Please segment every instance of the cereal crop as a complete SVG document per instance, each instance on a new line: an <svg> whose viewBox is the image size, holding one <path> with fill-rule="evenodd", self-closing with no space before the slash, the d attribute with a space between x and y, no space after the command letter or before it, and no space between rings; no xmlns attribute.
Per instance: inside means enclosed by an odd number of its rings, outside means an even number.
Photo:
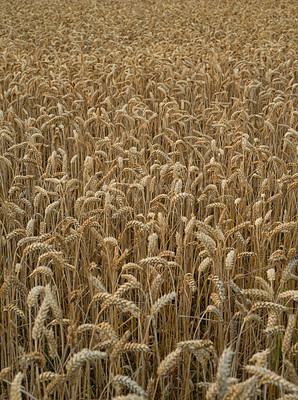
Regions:
<svg viewBox="0 0 298 400"><path fill-rule="evenodd" d="M289 400L298 398L297 354L298 204L297 20L298 4L293 0L209 0L1 0L0 20L0 400L8 400L129 400Z"/></svg>

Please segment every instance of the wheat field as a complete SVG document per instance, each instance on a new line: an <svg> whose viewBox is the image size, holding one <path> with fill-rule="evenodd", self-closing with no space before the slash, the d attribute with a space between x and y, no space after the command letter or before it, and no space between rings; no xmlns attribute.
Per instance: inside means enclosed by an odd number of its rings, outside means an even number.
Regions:
<svg viewBox="0 0 298 400"><path fill-rule="evenodd" d="M0 400L105 400L192 400L196 399L219 400L289 400L298 398L297 353L297 263L298 133L297 90L297 25L298 5L294 0L235 1L171 0L1 0L0 29Z"/></svg>

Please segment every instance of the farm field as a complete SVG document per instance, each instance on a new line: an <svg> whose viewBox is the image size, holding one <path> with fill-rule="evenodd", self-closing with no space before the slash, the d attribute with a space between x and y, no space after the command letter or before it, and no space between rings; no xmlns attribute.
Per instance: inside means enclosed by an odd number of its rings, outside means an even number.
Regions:
<svg viewBox="0 0 298 400"><path fill-rule="evenodd" d="M297 20L298 8L296 1L106 0L2 0L0 15L0 400L200 400L293 400L298 398L297 354L298 202Z"/></svg>

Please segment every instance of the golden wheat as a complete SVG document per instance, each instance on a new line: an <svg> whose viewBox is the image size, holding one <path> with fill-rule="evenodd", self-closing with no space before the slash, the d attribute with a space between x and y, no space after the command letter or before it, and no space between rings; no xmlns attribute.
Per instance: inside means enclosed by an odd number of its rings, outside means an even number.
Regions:
<svg viewBox="0 0 298 400"><path fill-rule="evenodd" d="M1 5L0 66L0 351L0 398L65 399L174 399L291 399L297 397L297 194L298 182L297 145L297 1L285 1L151 0L73 1L7 0Z"/></svg>

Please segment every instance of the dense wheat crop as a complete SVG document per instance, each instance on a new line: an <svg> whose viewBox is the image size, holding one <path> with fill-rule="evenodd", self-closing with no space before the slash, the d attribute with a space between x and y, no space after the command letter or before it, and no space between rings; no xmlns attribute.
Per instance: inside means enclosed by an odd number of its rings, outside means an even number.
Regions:
<svg viewBox="0 0 298 400"><path fill-rule="evenodd" d="M2 0L0 27L0 246L0 399L102 400L106 399L191 400L297 399L297 262L298 133L297 124L297 5L296 1L111 0Z"/></svg>

